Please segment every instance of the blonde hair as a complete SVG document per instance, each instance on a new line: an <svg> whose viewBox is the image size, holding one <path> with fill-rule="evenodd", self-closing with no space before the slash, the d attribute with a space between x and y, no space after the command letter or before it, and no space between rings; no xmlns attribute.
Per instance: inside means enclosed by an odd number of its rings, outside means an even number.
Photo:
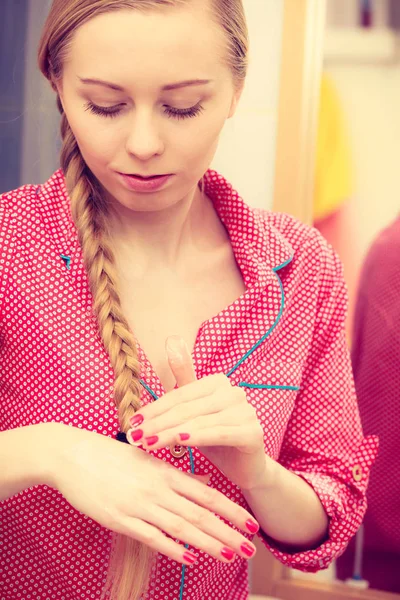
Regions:
<svg viewBox="0 0 400 600"><path fill-rule="evenodd" d="M62 116L61 123L62 148L60 160L70 198L72 215L78 234L93 299L93 307L102 340L109 355L114 374L113 398L117 408L121 431L125 432L130 428L129 420L140 406L141 385L139 380L140 369L134 337L122 310L118 292L116 266L107 231L107 205L102 195L99 183L84 161L63 109L59 95L57 95L57 106ZM54 0L43 29L38 51L39 68L57 93L56 81L61 81L64 61L67 57L75 33L79 27L96 16L113 11L124 9L148 11L189 4L192 0ZM111 556L102 598L110 597L114 600L138 600L147 589L155 553L147 546L130 537L114 533ZM242 0L208 0L209 10L215 24L225 32L226 46L225 63L232 72L235 89L241 88L247 74L249 41Z"/></svg>

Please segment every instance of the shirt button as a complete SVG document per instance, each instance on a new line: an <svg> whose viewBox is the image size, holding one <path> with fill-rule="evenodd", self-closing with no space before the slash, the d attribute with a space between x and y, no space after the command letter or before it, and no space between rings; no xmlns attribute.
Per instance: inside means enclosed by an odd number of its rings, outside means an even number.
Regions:
<svg viewBox="0 0 400 600"><path fill-rule="evenodd" d="M170 452L173 457L177 458L181 458L188 452L187 447L182 446L178 445L174 445L170 446Z"/></svg>
<svg viewBox="0 0 400 600"><path fill-rule="evenodd" d="M357 482L361 481L363 474L361 465L357 465L354 465L352 469L352 473L353 479Z"/></svg>

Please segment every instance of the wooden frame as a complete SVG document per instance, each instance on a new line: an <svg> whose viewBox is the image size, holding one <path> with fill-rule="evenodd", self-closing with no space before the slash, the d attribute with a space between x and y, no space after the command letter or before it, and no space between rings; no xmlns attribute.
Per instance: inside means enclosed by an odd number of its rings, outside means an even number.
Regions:
<svg viewBox="0 0 400 600"><path fill-rule="evenodd" d="M273 211L290 213L306 223L311 223L315 165L316 143L321 77L323 62L326 9L326 0L284 0L284 13L278 122L275 173L275 182Z"/></svg>
<svg viewBox="0 0 400 600"><path fill-rule="evenodd" d="M400 600L400 595L371 589L364 590L351 587L343 582L335 583L326 583L303 580L295 580L283 580L276 583L273 593L278 598L284 600Z"/></svg>

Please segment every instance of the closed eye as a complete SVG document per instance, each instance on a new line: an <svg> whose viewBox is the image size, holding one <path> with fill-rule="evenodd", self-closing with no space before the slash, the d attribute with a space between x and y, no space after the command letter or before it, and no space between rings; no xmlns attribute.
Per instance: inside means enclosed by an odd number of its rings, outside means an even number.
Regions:
<svg viewBox="0 0 400 600"><path fill-rule="evenodd" d="M195 117L201 113L205 108L199 104L196 105L187 109L178 109L171 107L166 106L165 114L170 118L180 119L191 118ZM101 107L90 102L85 105L85 109L99 116L106 117L114 118L118 116L122 111L122 107L114 106L116 107Z"/></svg>

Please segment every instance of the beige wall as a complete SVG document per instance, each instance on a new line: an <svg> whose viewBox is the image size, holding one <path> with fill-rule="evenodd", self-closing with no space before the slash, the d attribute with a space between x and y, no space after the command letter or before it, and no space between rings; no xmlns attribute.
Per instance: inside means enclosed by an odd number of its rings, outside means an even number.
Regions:
<svg viewBox="0 0 400 600"><path fill-rule="evenodd" d="M283 15L283 0L244 0L244 4L250 37L250 66L245 88L236 114L225 123L217 152L211 166L227 178L238 191L247 203L252 206L268 209L272 208L272 200L273 194L278 103Z"/></svg>
<svg viewBox="0 0 400 600"><path fill-rule="evenodd" d="M345 66L330 66L327 70L332 76L339 90L346 114L355 164L356 192L354 199L355 207L358 217L357 222L360 250L363 255L378 232L395 218L400 212L400 64L382 66L376 65L356 66L349 65Z"/></svg>
<svg viewBox="0 0 400 600"><path fill-rule="evenodd" d="M390 48L396 44L390 32L384 29L388 19L388 0L374 0L376 29L362 35L354 27L357 23L357 10L358 0L327 0L327 19L328 35L337 32L337 26L344 28L345 37L336 39L338 47L335 52L335 35L329 40L326 70L332 77L341 97L349 130L354 160L356 187L354 199L354 211L357 216L357 234L360 256L364 256L376 235L400 213L400 60Z"/></svg>

